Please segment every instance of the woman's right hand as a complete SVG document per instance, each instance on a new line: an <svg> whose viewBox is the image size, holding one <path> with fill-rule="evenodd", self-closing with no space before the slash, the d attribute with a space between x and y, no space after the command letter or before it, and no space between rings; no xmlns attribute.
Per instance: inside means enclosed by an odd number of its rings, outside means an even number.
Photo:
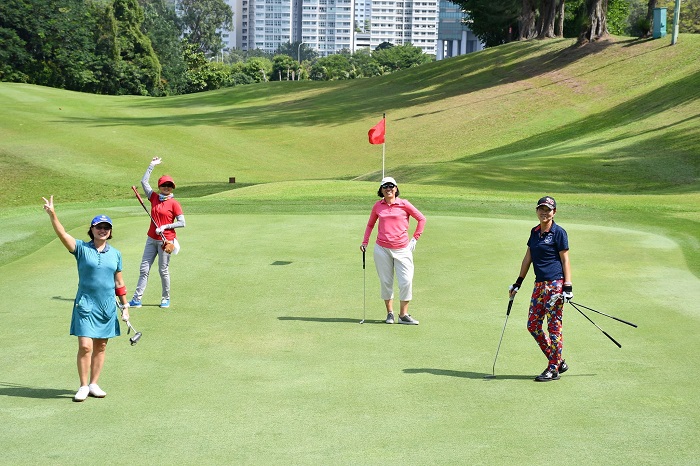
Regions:
<svg viewBox="0 0 700 466"><path fill-rule="evenodd" d="M162 161L163 160L159 157L153 157L150 163L150 165L156 165L161 163Z"/></svg>
<svg viewBox="0 0 700 466"><path fill-rule="evenodd" d="M43 206L45 211L49 214L54 213L54 207L53 196L52 194L48 200L44 197L41 198L45 201L45 205Z"/></svg>
<svg viewBox="0 0 700 466"><path fill-rule="evenodd" d="M363 244L361 244L360 249L362 252L366 252L367 245Z"/></svg>

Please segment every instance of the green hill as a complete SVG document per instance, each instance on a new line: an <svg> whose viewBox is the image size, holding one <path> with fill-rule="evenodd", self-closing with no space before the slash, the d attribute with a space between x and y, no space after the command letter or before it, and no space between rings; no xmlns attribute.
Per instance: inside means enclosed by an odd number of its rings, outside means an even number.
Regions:
<svg viewBox="0 0 700 466"><path fill-rule="evenodd" d="M613 39L577 48L571 40L514 43L373 79L336 82L275 82L170 98L97 96L18 84L0 83L0 164L4 180L0 198L0 215L12 216L23 211L10 208L35 204L49 190L64 202L131 198L129 187L139 181L146 160L155 155L165 158L168 172L179 180L179 195L190 198L222 192L237 202L211 200L198 206L230 209L265 198L272 204L286 204L289 194L295 196L294 208L343 193L345 201L365 191L354 185L325 184L287 189L285 184L247 192L244 188L253 184L321 180L377 180L381 174L381 146L368 145L366 131L387 113L386 171L403 182L440 187L419 190L435 210L465 212L492 211L506 201L522 205L522 193L562 195L581 218L639 222L662 230L682 243L691 263L700 264L697 208L700 183L700 35L683 35L674 47L666 40ZM700 265L692 268L700 276Z"/></svg>

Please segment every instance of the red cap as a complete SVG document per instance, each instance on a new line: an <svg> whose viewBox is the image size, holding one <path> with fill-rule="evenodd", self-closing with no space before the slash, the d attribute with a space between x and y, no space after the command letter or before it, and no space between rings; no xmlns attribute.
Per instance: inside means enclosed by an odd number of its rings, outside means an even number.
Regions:
<svg viewBox="0 0 700 466"><path fill-rule="evenodd" d="M176 186L172 177L168 175L164 175L160 177L158 181L158 185L159 187L165 183L169 182L173 184L173 188L174 187Z"/></svg>

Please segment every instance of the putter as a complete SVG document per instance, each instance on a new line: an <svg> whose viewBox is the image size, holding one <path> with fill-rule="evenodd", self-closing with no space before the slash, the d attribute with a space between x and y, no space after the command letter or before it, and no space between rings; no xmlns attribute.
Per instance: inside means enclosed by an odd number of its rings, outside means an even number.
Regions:
<svg viewBox="0 0 700 466"><path fill-rule="evenodd" d="M512 306L515 295L510 297L507 309L506 317L500 338L493 364L492 369L492 374L483 377L489 379L495 378L495 368L496 362L500 349L501 344L506 327L509 315L511 311Z"/></svg>
<svg viewBox="0 0 700 466"><path fill-rule="evenodd" d="M569 300L569 304L570 304L589 321L595 326L606 336L616 345L620 348L621 348L621 344L619 343L611 336L600 327L594 322L582 311L577 307L577 305L570 301Z"/></svg>
<svg viewBox="0 0 700 466"><path fill-rule="evenodd" d="M132 346L136 345L140 339L142 335L142 333L141 332L137 332L131 324L130 321L126 321L127 327L128 327L127 334L128 336L130 333L132 329L135 333L135 335L129 339Z"/></svg>
<svg viewBox="0 0 700 466"><path fill-rule="evenodd" d="M362 252L363 280L363 318L360 322L361 325L365 322L366 314L366 274L365 259L365 255L366 251L364 249Z"/></svg>
<svg viewBox="0 0 700 466"><path fill-rule="evenodd" d="M575 303L570 301L570 304L578 306L605 316L615 320L626 324L636 328L638 327L636 324L626 321L610 315L604 313L583 305L578 303Z"/></svg>

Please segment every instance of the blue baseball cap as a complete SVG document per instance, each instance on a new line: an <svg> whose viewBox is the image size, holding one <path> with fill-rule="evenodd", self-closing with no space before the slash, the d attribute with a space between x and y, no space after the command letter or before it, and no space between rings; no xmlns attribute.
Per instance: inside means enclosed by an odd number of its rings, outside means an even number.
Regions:
<svg viewBox="0 0 700 466"><path fill-rule="evenodd" d="M91 222L91 226L94 226L101 223L107 223L111 226L113 226L111 219L108 216L104 215L99 215L95 217L94 217Z"/></svg>
<svg viewBox="0 0 700 466"><path fill-rule="evenodd" d="M549 196L545 196L545 197L540 198L537 203L537 208L543 205L547 207L551 210L556 210L556 202L553 198Z"/></svg>

